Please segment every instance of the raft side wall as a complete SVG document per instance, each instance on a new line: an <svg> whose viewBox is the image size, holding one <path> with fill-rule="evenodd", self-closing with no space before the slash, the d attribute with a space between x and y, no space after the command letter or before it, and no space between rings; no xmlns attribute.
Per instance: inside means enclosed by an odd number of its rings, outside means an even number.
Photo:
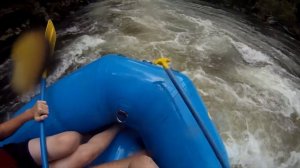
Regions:
<svg viewBox="0 0 300 168"><path fill-rule="evenodd" d="M186 167L195 168L200 167L221 167L216 157L199 127L180 96L162 68L148 63L138 61L114 54L110 54L100 59L79 69L75 72L58 81L47 89L46 94L46 99L48 103L50 112L49 116L45 123L47 136L69 130L76 131L83 133L99 129L116 121L116 112L122 110L128 114L125 124L139 133L147 150L150 152L154 159L162 168L167 167L179 168ZM210 131L219 147L223 152L224 157L227 157L224 146L213 124L209 118L205 107L194 86L188 78L177 72L175 74L183 86L186 92ZM25 141L39 136L39 128L38 123L31 121L25 124L13 135L0 143L0 146L9 143L13 143ZM15 114L18 115L33 105L39 96L39 94Z"/></svg>
<svg viewBox="0 0 300 168"><path fill-rule="evenodd" d="M114 107L111 111L116 111L121 110L127 112L128 116L126 123L132 128L141 134L143 140L147 148L154 157L155 161L162 167L198 167L200 163L211 167L220 167L219 163L206 139L182 99L162 68L145 62L141 63L124 57L115 60L110 57L105 57L113 66L108 67L111 75L108 75L111 82L107 89L114 96L109 102L114 103L109 107ZM208 129L211 133L222 152L223 157L228 161L226 152L222 142L211 120L209 119L207 111L194 86L186 76L177 72L176 74L192 101Z"/></svg>

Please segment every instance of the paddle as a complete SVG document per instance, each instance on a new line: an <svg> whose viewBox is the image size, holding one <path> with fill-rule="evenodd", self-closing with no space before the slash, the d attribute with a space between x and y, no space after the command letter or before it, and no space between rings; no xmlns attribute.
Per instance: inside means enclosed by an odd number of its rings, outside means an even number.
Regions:
<svg viewBox="0 0 300 168"><path fill-rule="evenodd" d="M12 59L14 63L14 66L12 82L12 87L14 91L20 94L24 93L34 88L41 78L40 86L41 94L41 100L45 100L46 79L53 59L51 57L54 51L55 44L56 40L56 34L54 26L51 20L48 21L45 33L37 30L28 32L19 37L16 42L13 46L12 53ZM44 123L42 120L40 123L40 142L42 163L43 167L48 168L47 153L45 132Z"/></svg>
<svg viewBox="0 0 300 168"><path fill-rule="evenodd" d="M42 160L42 164L44 168L48 168L48 158L47 153L46 138L45 134L44 121L41 121L40 124L40 144ZM51 20L48 20L48 23L46 28L45 35L46 38L49 43L50 47L50 51L49 56L53 56L51 55L53 54L56 41L56 32L53 24ZM40 86L41 94L41 100L43 100L45 99L45 95L44 95L46 87L46 80L48 73L48 69L46 69L50 67L45 67L42 78Z"/></svg>

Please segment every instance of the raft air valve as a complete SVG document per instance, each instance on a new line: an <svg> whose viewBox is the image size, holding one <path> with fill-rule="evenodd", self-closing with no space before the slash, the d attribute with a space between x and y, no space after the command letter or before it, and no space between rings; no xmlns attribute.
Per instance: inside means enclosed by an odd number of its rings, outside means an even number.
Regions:
<svg viewBox="0 0 300 168"><path fill-rule="evenodd" d="M128 118L128 113L122 110L120 110L116 112L116 117L118 122L121 123L125 123L127 118Z"/></svg>

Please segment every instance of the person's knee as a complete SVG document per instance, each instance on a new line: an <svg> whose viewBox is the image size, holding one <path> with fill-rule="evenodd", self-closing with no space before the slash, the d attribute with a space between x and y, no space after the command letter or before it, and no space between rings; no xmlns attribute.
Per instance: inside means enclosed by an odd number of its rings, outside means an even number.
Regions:
<svg viewBox="0 0 300 168"><path fill-rule="evenodd" d="M80 144L81 139L81 135L79 133L72 131L67 131L69 132L64 132L53 136L47 137L48 158L50 162L51 161L63 158L69 155L75 151L78 147ZM35 161L36 163L40 164L41 162L40 146L39 143L40 139L36 138L29 141L28 146L29 151L32 157Z"/></svg>
<svg viewBox="0 0 300 168"><path fill-rule="evenodd" d="M77 149L80 144L81 139L81 135L78 133L74 131L67 131L69 132L65 132L60 135L56 137L56 141L57 145L58 145L63 148L67 150L73 151Z"/></svg>
<svg viewBox="0 0 300 168"><path fill-rule="evenodd" d="M153 162L152 158L146 155L142 155L140 156L139 156L136 158L130 163L129 168L158 168L158 167L154 161Z"/></svg>

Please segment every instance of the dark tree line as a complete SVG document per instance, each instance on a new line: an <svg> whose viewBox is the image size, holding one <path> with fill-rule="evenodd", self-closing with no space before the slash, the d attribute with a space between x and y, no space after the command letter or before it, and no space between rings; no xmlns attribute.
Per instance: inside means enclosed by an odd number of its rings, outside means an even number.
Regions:
<svg viewBox="0 0 300 168"><path fill-rule="evenodd" d="M236 9L242 10L248 13L252 14L256 16L260 19L264 21L267 21L272 20L272 23L276 23L280 24L284 26L290 31L294 34L300 37L300 0L205 0L216 3L221 3L226 6L229 7Z"/></svg>

